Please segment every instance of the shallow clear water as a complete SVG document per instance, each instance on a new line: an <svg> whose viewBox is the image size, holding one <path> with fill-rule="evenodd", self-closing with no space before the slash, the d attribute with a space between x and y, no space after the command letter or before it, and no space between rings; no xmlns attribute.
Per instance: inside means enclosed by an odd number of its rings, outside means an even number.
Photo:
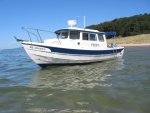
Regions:
<svg viewBox="0 0 150 113"><path fill-rule="evenodd" d="M16 49L4 50L0 51L0 112L3 113L149 113L150 111L150 58L150 46L145 47L125 47L125 53L123 58L114 60L96 63L86 65L66 66L54 66L46 68L41 68L37 65L30 59L22 48Z"/></svg>

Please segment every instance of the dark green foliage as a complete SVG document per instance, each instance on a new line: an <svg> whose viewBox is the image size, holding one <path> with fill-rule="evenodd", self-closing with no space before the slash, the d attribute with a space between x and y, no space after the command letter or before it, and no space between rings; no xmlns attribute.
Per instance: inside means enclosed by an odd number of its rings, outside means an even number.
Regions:
<svg viewBox="0 0 150 113"><path fill-rule="evenodd" d="M126 17L112 20L112 21L101 23L97 25L92 25L85 28L87 28L94 29L105 32L110 32L115 31L117 34L117 36L123 36L121 37L130 36L141 34L149 34L150 32L150 14L145 13L145 14L136 15L131 17Z"/></svg>

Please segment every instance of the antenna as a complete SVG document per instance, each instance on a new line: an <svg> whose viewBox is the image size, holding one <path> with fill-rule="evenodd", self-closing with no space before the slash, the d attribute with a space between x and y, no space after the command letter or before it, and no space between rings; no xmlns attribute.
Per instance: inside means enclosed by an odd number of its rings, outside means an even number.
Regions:
<svg viewBox="0 0 150 113"><path fill-rule="evenodd" d="M83 16L84 18L84 29L85 27L85 16Z"/></svg>

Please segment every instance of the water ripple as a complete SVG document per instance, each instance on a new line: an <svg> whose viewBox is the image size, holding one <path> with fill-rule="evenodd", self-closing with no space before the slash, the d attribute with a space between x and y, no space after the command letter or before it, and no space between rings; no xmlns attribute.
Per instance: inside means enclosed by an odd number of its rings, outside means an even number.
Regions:
<svg viewBox="0 0 150 113"><path fill-rule="evenodd" d="M110 64L114 61L107 61L109 62L101 63L97 63L90 65L85 65L79 66L81 65L73 66L68 66L52 67L44 69L42 69L36 72L37 77L36 75L32 78L33 82L34 83L30 85L30 87L41 88L50 88L55 89L72 90L82 90L85 88L93 88L97 86L103 86L108 87L112 85L109 83L105 83L105 80L111 76L111 74L108 74L104 73L112 64ZM113 64L114 65L122 65L116 61L116 64ZM119 70L121 69L121 66L118 68L119 67L115 67Z"/></svg>

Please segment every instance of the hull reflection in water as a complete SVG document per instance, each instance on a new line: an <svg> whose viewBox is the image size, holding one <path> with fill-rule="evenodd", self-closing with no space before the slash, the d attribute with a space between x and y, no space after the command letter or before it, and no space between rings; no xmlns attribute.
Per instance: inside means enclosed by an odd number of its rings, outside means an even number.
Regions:
<svg viewBox="0 0 150 113"><path fill-rule="evenodd" d="M111 69L120 70L122 69L124 65L123 63L123 59L115 59L117 60L113 60L99 63L94 63L91 65L85 65L67 66L53 67L42 69L36 72L38 76L36 76L33 78L33 83L30 87L43 88L62 89L63 90L82 90L85 88L93 88L96 86L101 86L108 87L112 85L106 80L112 75L108 73L105 73L109 67L109 71Z"/></svg>

